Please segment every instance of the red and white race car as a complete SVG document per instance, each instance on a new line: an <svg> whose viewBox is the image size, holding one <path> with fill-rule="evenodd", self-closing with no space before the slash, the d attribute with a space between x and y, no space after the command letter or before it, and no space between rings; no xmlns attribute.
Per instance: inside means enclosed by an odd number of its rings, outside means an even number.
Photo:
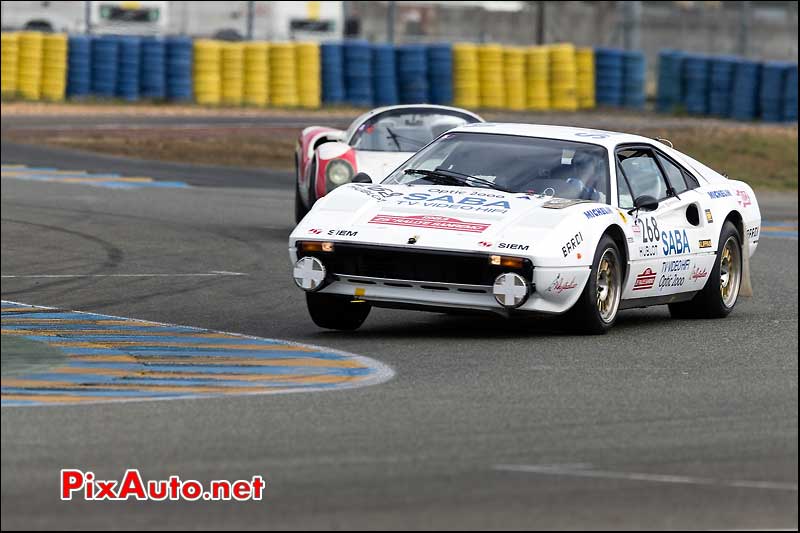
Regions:
<svg viewBox="0 0 800 533"><path fill-rule="evenodd" d="M377 183L412 155L442 134L456 127L471 123L485 122L480 116L463 109L444 106L417 104L377 108L360 116L344 131L326 127L316 126L307 127L302 131L298 140L295 157L296 181L295 216L297 223L303 218L317 200L337 187L350 182L360 172L365 172Z"/></svg>

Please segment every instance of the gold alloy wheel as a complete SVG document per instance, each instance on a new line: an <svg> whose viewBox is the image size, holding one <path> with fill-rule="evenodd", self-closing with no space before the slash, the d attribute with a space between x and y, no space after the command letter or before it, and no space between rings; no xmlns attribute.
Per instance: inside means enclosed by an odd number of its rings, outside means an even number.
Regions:
<svg viewBox="0 0 800 533"><path fill-rule="evenodd" d="M617 259L611 248L609 248L604 251L599 263L596 276L596 282L597 296L596 305L601 318L604 322L609 323L614 319L619 305L621 290L620 284L621 280L620 269Z"/></svg>
<svg viewBox="0 0 800 533"><path fill-rule="evenodd" d="M732 308L736 302L741 282L741 251L735 238L730 235L725 243L721 253L720 264L720 289L721 295L724 305L728 308Z"/></svg>

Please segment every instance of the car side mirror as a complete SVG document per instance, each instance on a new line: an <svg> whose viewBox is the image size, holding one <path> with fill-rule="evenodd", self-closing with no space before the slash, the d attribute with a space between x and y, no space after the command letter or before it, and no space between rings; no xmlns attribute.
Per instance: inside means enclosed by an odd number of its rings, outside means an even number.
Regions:
<svg viewBox="0 0 800 533"><path fill-rule="evenodd" d="M648 195L644 195L637 197L634 201L634 208L639 209L645 211L653 211L657 209L659 204L658 200Z"/></svg>
<svg viewBox="0 0 800 533"><path fill-rule="evenodd" d="M352 178L352 183L372 183L372 180L370 176L364 172L359 172Z"/></svg>

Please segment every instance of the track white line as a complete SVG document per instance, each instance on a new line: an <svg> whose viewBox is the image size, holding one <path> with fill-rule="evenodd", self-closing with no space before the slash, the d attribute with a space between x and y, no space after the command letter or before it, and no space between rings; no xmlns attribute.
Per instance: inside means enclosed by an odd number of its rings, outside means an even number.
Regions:
<svg viewBox="0 0 800 533"><path fill-rule="evenodd" d="M107 278L115 278L119 277L123 278L138 277L206 277L229 276L246 276L250 275L246 273L223 271L213 271L206 273L146 273L136 274L132 273L126 274L42 274L20 275L2 275L1 278Z"/></svg>
<svg viewBox="0 0 800 533"><path fill-rule="evenodd" d="M610 479L659 483L712 486L798 492L798 484L779 482L740 480L725 480L710 478L676 475L609 471L592 469L589 465L520 465L498 464L493 466L494 470L537 474L543 475Z"/></svg>

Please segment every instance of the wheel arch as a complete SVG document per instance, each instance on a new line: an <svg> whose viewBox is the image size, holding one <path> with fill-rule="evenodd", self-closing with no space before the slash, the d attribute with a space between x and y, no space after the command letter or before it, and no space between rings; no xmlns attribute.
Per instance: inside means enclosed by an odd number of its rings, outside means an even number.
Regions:
<svg viewBox="0 0 800 533"><path fill-rule="evenodd" d="M618 248L621 255L623 271L622 276L624 281L627 274L628 269L629 253L627 243L627 239L624 231L618 224L610 224L600 236L601 240L603 235L607 235L614 241Z"/></svg>
<svg viewBox="0 0 800 533"><path fill-rule="evenodd" d="M744 247L745 238L744 223L742 214L735 209L732 209L726 216L724 220L722 226L727 221L731 221L738 231L740 239L740 244ZM722 227L720 226L720 232Z"/></svg>

